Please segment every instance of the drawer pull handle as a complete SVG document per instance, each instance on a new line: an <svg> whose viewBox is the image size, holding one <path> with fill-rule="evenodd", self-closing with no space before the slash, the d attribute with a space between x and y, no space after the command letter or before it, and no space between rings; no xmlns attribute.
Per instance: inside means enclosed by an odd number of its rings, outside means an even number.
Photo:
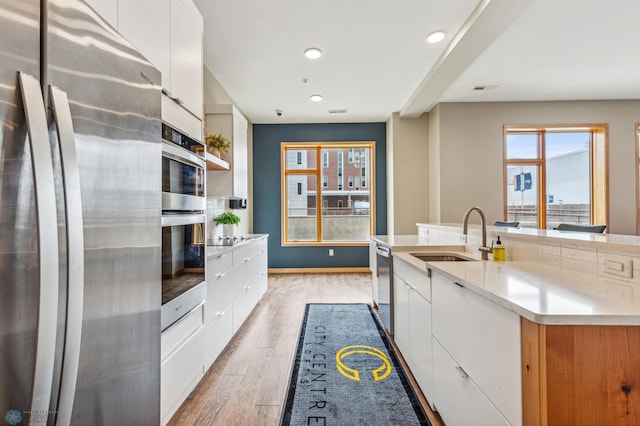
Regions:
<svg viewBox="0 0 640 426"><path fill-rule="evenodd" d="M216 313L216 317L217 316L219 317L224 315L225 313L224 311L220 311Z"/></svg>
<svg viewBox="0 0 640 426"><path fill-rule="evenodd" d="M226 273L218 273L216 276L218 279L224 277Z"/></svg>
<svg viewBox="0 0 640 426"><path fill-rule="evenodd" d="M462 288L463 288L465 287L461 284L457 282L454 282L454 284Z"/></svg>
<svg viewBox="0 0 640 426"><path fill-rule="evenodd" d="M220 259L226 256L226 254L221 254L217 256L217 259Z"/></svg>
<svg viewBox="0 0 640 426"><path fill-rule="evenodd" d="M456 368L463 379L464 378L468 378L468 374L466 373L462 367L458 366Z"/></svg>
<svg viewBox="0 0 640 426"><path fill-rule="evenodd" d="M245 257L244 262L248 262L250 259L251 258L246 258Z"/></svg>

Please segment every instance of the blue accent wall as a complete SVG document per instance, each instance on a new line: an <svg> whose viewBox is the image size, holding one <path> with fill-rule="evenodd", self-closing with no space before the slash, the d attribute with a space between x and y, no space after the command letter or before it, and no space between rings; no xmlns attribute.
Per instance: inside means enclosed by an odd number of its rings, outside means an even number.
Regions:
<svg viewBox="0 0 640 426"><path fill-rule="evenodd" d="M253 229L255 233L269 233L269 268L367 267L369 263L368 246L360 247L329 246L313 247L304 246L286 247L281 246L281 181L280 146L281 142L354 141L374 141L376 161L376 234L382 235L386 234L387 213L386 184L386 123L334 123L330 124L253 124ZM334 257L328 256L329 248L334 248Z"/></svg>

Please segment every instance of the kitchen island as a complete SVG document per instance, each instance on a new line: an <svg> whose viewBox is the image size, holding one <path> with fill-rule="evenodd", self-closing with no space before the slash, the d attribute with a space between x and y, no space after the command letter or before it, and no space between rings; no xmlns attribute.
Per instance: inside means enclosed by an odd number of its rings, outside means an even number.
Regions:
<svg viewBox="0 0 640 426"><path fill-rule="evenodd" d="M393 256L396 315L401 325L409 318L424 318L420 324L409 322L409 332L397 329L394 338L403 355L409 353L408 364L422 379L416 378L431 405L451 424L485 420L495 424L640 424L640 391L635 388L640 382L640 288L637 283L640 252L636 237L566 233L554 231L516 230L488 227L489 236L499 235L511 250L508 262L481 261L477 249L477 233L471 232L466 245L459 225L427 225L427 229L414 236L376 236L371 240L391 247ZM436 251L459 255L476 261L424 262L411 254ZM431 333L428 351L423 341L422 356L415 356L416 336L409 333L413 327ZM415 271L423 274L423 282L419 284ZM523 254L535 260L520 260ZM553 262L544 261L549 254Z"/></svg>

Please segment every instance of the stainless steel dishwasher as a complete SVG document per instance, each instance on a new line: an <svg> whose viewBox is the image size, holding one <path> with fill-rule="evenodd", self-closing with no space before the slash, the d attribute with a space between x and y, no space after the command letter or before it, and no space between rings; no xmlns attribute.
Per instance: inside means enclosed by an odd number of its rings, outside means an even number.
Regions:
<svg viewBox="0 0 640 426"><path fill-rule="evenodd" d="M378 244L376 249L378 292L378 313L382 320L384 326L391 335L393 335L393 311L392 307L393 291L393 281L392 260L391 249L385 246Z"/></svg>

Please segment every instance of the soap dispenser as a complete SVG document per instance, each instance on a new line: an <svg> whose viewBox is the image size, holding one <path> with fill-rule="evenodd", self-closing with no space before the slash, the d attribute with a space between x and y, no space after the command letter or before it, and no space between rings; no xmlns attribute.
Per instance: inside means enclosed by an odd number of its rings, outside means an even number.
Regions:
<svg viewBox="0 0 640 426"><path fill-rule="evenodd" d="M500 262L504 262L505 260L505 249L501 242L500 238L501 237L497 236L497 240L494 246L493 247L493 261Z"/></svg>

